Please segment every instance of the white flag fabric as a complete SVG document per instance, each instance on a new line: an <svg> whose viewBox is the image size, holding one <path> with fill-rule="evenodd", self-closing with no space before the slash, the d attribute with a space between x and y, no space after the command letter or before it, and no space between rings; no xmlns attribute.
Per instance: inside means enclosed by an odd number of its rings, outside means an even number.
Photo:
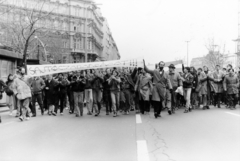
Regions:
<svg viewBox="0 0 240 161"><path fill-rule="evenodd" d="M41 76L53 74L62 73L68 72L75 71L90 69L106 68L121 67L143 67L143 58L138 58L136 59L123 60L105 61L100 62L82 63L63 64L55 64L37 65L27 65L27 68L28 76L32 77L37 76Z"/></svg>
<svg viewBox="0 0 240 161"><path fill-rule="evenodd" d="M183 87L181 85L180 88L179 86L175 92L178 93L183 96Z"/></svg>

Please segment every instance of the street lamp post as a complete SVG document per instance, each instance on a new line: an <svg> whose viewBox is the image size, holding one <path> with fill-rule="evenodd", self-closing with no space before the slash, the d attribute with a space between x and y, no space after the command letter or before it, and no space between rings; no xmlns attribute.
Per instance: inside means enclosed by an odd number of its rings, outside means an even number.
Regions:
<svg viewBox="0 0 240 161"><path fill-rule="evenodd" d="M40 42L43 47L45 54L46 62L47 60L47 54L46 50L44 46L44 44L36 35L35 38L36 39ZM38 45L38 55L39 53L39 43ZM40 59L40 56L39 57Z"/></svg>
<svg viewBox="0 0 240 161"><path fill-rule="evenodd" d="M185 41L187 44L187 67L188 65L189 54L188 47L188 43L191 41Z"/></svg>

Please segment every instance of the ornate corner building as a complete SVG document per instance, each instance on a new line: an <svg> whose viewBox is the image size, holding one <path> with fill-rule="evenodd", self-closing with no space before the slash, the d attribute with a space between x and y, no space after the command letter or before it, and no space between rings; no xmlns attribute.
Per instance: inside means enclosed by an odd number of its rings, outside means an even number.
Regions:
<svg viewBox="0 0 240 161"><path fill-rule="evenodd" d="M0 6L0 19L2 23L8 23L8 21L18 20L22 10L30 10L34 8L36 10L40 9L45 12L50 14L37 22L37 26L44 28L36 34L45 46L39 44L37 49L29 55L28 59L43 59L44 51L48 61L52 63L75 63L86 62L103 61L120 59L120 55L116 44L114 40L106 19L102 16L101 12L96 3L92 0L4 0ZM5 41L10 33L4 33L0 28L0 46ZM37 6L40 1L42 6ZM6 12L6 8L10 8L10 10ZM47 38L41 35L47 35Z"/></svg>

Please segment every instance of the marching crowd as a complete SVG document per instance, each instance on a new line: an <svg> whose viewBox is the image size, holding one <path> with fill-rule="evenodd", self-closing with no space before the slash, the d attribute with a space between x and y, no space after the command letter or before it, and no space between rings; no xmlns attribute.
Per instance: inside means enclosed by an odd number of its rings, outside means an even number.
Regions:
<svg viewBox="0 0 240 161"><path fill-rule="evenodd" d="M200 108L206 110L211 105L221 108L221 104L225 104L227 108L234 110L239 101L239 86L240 72L236 73L230 63L226 68L222 68L217 64L214 71L209 71L207 66L196 69L193 67L183 67L182 72L176 72L173 64L170 65L168 71L164 71L165 63L161 61L158 65L157 69L153 70L148 69L144 62L144 68L135 68L130 70L127 68L119 69L115 68L111 69L96 69L56 74L58 75L49 75L41 77L28 77L25 73L25 68L19 68L14 75L10 74L6 82L0 81L0 98L5 91L7 97L7 104L10 110L10 115L12 115L13 110L17 110L17 117L22 121L27 120L31 117L37 117L36 103L38 103L42 115L46 114L54 116L58 115L58 111L62 115L65 108L69 109L69 113L79 117L84 115L83 109L86 105L87 111L87 115L92 115L97 116L100 114L102 107L106 107L106 115L112 114L114 118L121 113L126 114L134 110L138 113L149 114L151 107L154 109L154 114L155 118L161 117L161 111L167 109L169 115L174 114L177 109L183 107L185 108L184 113L190 112L194 109Z"/></svg>

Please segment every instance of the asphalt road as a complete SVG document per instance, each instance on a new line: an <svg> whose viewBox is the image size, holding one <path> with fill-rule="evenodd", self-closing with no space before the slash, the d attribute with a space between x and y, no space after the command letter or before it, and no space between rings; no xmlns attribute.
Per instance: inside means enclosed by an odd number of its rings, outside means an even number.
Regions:
<svg viewBox="0 0 240 161"><path fill-rule="evenodd" d="M36 118L32 118L28 121L21 122L12 116L8 116L7 112L1 114L3 121L0 125L0 161L46 161L137 161L141 160L146 161L163 161L167 160L178 161L240 161L240 107L236 110L230 110L223 108L219 109L212 107L210 110L195 110L190 113L184 114L182 110L178 110L175 114L170 116L164 111L161 118L155 119L152 112L150 115L135 115L133 111L130 115L124 115L114 118L110 115L106 116L104 111L97 117L86 115L86 110L84 116L77 118L73 115L69 115L66 110L63 116L59 115L55 117L46 115L42 116L38 115ZM143 146L146 142L146 147ZM146 154L144 150L147 150Z"/></svg>

